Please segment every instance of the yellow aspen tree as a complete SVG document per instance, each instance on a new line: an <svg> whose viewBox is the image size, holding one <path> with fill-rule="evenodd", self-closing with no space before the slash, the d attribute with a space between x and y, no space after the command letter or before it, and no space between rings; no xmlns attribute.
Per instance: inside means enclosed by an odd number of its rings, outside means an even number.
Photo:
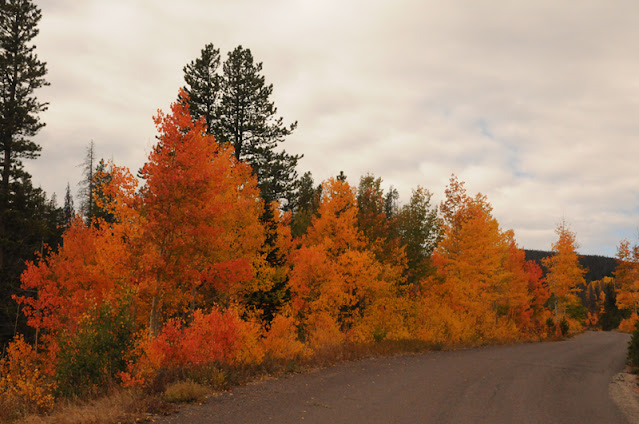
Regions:
<svg viewBox="0 0 639 424"><path fill-rule="evenodd" d="M550 293L554 296L553 303L556 318L564 318L567 306L578 301L576 293L579 291L578 286L585 283L584 275L585 271L579 262L579 257L576 249L579 247L576 241L575 233L570 230L566 222L562 220L555 230L558 240L552 244L553 255L544 259L543 264L548 271L546 279Z"/></svg>
<svg viewBox="0 0 639 424"><path fill-rule="evenodd" d="M639 303L639 246L635 245L631 246L629 240L624 240L619 243L616 257L618 265L615 274L615 280L617 284L617 295L616 302L618 308L630 310L635 314L637 314Z"/></svg>

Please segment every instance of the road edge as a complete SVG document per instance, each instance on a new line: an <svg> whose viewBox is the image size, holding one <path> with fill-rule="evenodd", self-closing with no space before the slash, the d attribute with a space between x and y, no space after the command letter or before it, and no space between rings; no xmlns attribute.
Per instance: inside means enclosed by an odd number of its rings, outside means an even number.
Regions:
<svg viewBox="0 0 639 424"><path fill-rule="evenodd" d="M615 375L609 385L609 392L610 396L625 416L629 423L639 423L639 388L637 384L637 375L630 373L626 370Z"/></svg>

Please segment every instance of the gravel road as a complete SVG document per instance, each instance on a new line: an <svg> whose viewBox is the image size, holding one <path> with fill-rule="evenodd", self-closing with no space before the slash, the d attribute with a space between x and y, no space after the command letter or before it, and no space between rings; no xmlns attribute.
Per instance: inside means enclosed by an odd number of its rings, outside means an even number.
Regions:
<svg viewBox="0 0 639 424"><path fill-rule="evenodd" d="M252 384L212 397L203 406L186 406L179 414L155 419L158 424L185 423L193 424L216 423L487 423L495 424L504 423L631 423L611 398L609 387L614 378L624 367L628 335L618 333L588 332L567 341L481 348L447 352L438 352L381 359L372 359L342 364L330 368Z"/></svg>

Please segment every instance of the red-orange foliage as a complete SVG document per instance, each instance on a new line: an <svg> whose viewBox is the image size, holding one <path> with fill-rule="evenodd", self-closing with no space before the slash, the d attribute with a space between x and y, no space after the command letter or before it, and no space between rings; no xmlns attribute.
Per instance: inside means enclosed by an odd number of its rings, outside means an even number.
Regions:
<svg viewBox="0 0 639 424"><path fill-rule="evenodd" d="M185 93L180 93L182 101L172 104L170 116L159 112L155 120L161 139L153 149L140 174L147 182L141 192L139 211L143 217L141 232L141 254L140 258L142 289L150 301L150 332L155 335L159 330L161 311L170 316L190 304L192 310L201 300L200 287L216 289L222 296L220 300L227 301L229 295L239 290L239 286L253 277L251 263L263 241L263 229L259 222L261 203L255 179L249 166L236 160L231 146L218 144L207 134L202 120L193 122L186 106Z"/></svg>
<svg viewBox="0 0 639 424"><path fill-rule="evenodd" d="M72 336L88 312L105 303L118 306L125 298L130 307L129 316L135 317L139 329L148 324L152 334L158 334L163 319L184 315L189 306L193 322L180 337L190 361L196 363L204 358L216 358L219 352L231 352L235 361L259 360L261 354L257 344L260 329L252 323L240 321L237 312L204 315L194 312L201 302L209 308L213 302L232 304L241 298L244 283L253 279L255 261L264 237L264 230L259 221L262 204L250 166L236 161L231 147L219 145L205 133L202 122L192 123L187 108L174 103L171 115L158 114L156 121L161 136L141 174L147 182L141 191L137 191L137 180L125 169L113 166L99 191L98 206L112 214L115 222L109 223L99 219L86 227L79 218L64 232L64 242L57 253L49 252L36 263L29 263L22 277L22 288L34 292L35 296L22 296L15 298L22 304L30 326L54 335L65 331ZM219 323L236 324L233 346L229 347ZM177 328L174 322L168 325L165 336ZM55 337L51 337L50 351L55 352ZM212 340L218 340L222 347L218 349Z"/></svg>
<svg viewBox="0 0 639 424"><path fill-rule="evenodd" d="M236 311L228 310L222 313L219 309L215 308L205 315L200 309L194 312L192 322L187 327L181 319L170 319L163 327L157 337L149 339L145 351L158 368L163 367L182 367L188 365L199 365L219 361L230 361L241 348L240 328L243 324Z"/></svg>
<svg viewBox="0 0 639 424"><path fill-rule="evenodd" d="M92 308L106 300L117 302L129 289L129 258L122 238L110 228L104 225L86 227L81 219L75 219L63 235L63 244L57 253L50 252L46 257L41 257L38 263L29 262L22 276L22 289L37 291L37 297L17 296L15 300L24 305L24 312L28 319L28 324L34 328L55 331L65 329L73 332L82 315Z"/></svg>
<svg viewBox="0 0 639 424"><path fill-rule="evenodd" d="M543 272L540 266L534 261L531 260L526 262L525 268L528 279L528 291L531 296L532 319L537 333L543 333L549 313L545 306L550 296L550 293L543 277Z"/></svg>

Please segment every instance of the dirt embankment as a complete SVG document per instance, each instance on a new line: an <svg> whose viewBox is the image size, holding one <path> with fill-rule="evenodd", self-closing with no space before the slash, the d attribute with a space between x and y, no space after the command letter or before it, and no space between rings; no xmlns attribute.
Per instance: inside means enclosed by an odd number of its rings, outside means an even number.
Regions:
<svg viewBox="0 0 639 424"><path fill-rule="evenodd" d="M609 386L609 392L612 399L624 414L629 423L639 423L639 388L637 375L630 373L628 367L624 371L619 373L614 376Z"/></svg>

